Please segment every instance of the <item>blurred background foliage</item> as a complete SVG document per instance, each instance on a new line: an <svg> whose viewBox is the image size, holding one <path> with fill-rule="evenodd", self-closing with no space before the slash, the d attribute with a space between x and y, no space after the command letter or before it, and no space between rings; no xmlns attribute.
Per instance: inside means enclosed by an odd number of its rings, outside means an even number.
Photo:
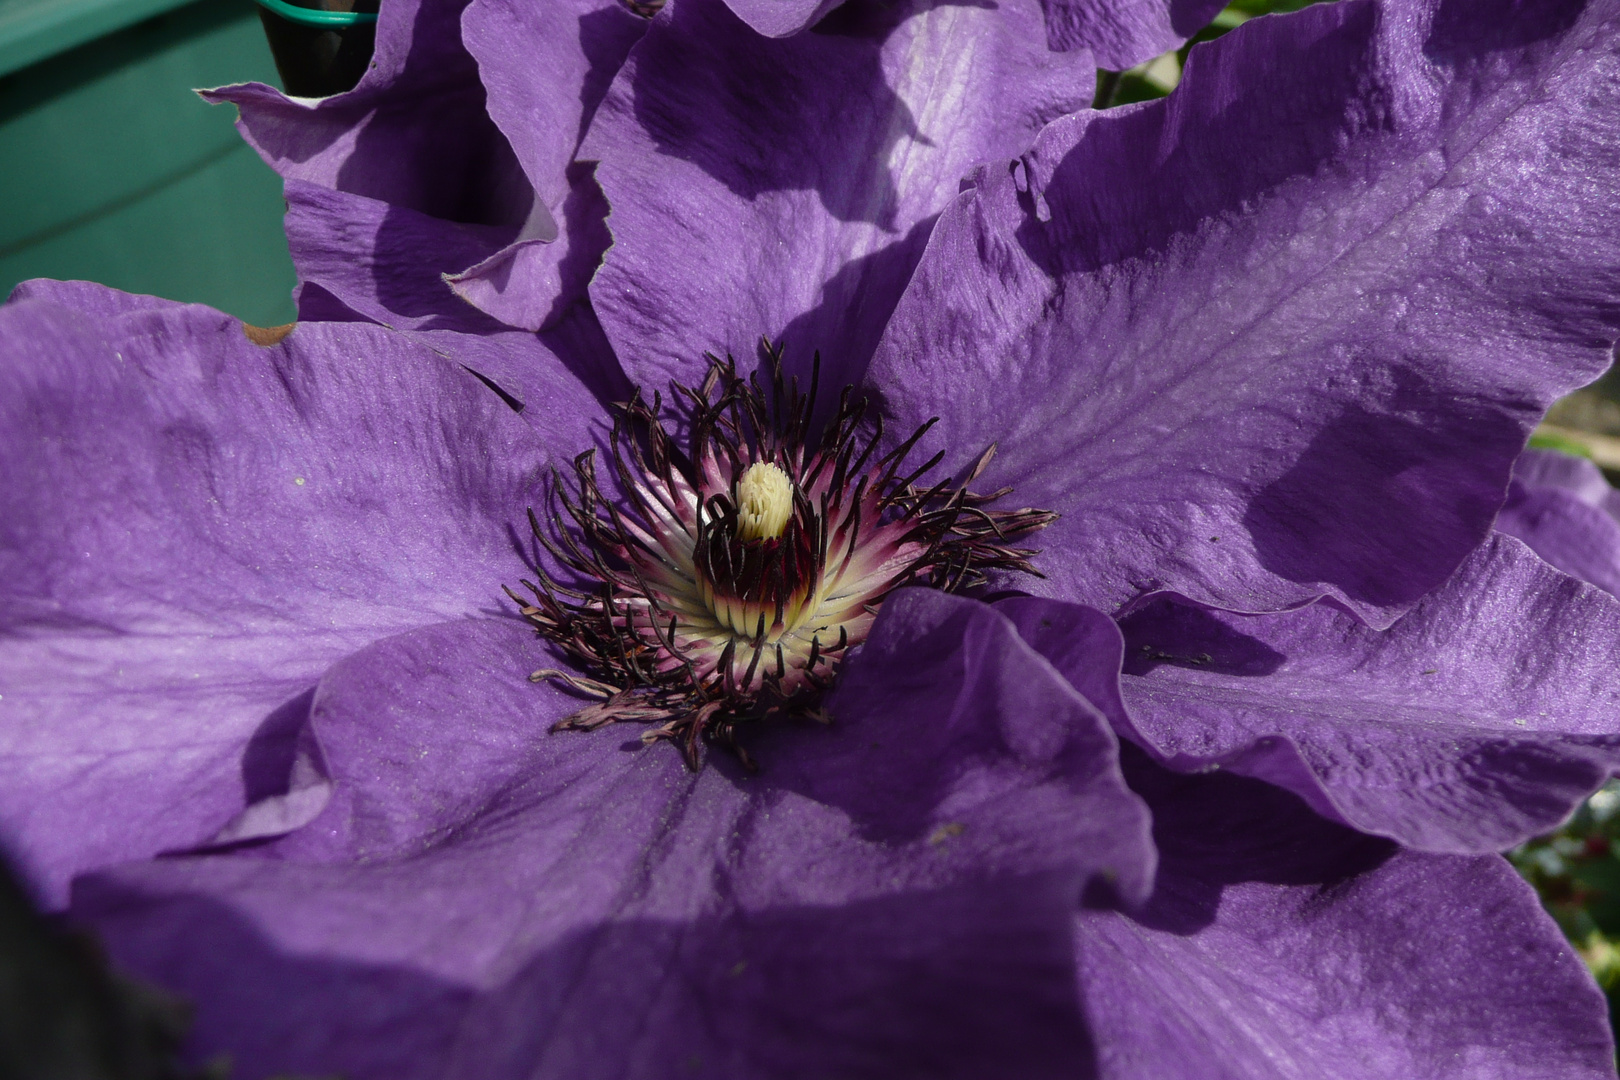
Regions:
<svg viewBox="0 0 1620 1080"><path fill-rule="evenodd" d="M1219 13L1208 27L1195 35L1178 50L1164 54L1125 72L1099 71L1098 88L1095 104L1097 108L1115 107L1165 96L1178 84L1190 50L1198 44L1215 39L1252 18L1267 14L1292 12L1325 0L1236 0Z"/></svg>
<svg viewBox="0 0 1620 1080"><path fill-rule="evenodd" d="M1539 890L1543 903L1574 945L1609 998L1611 1023L1616 1022L1620 987L1620 866L1615 841L1620 838L1620 781L1611 781L1588 800L1565 827L1549 836L1534 840L1509 853L1513 865Z"/></svg>

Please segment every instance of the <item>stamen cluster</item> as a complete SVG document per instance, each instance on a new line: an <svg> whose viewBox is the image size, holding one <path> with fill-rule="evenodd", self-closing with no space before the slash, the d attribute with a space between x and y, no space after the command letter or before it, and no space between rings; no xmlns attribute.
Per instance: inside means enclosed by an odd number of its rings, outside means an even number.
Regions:
<svg viewBox="0 0 1620 1080"><path fill-rule="evenodd" d="M574 460L578 490L571 496L561 482L549 530L530 512L535 538L578 579L565 585L543 571L524 584L534 601L507 590L539 632L581 664L587 674L544 669L531 678L559 680L595 701L552 727L587 731L618 720L652 722L642 741L672 740L696 768L704 741L728 747L753 767L737 736L740 725L776 713L826 719L819 705L841 659L867 635L884 597L900 586L919 584L954 591L980 584L989 568L1034 573L1031 550L1009 546L1010 539L1046 526L1056 515L1037 510L995 511L985 506L1011 489L976 496L966 489L991 460L992 445L960 483L918 484L943 455L904 475L901 465L933 421L884 454L881 416L867 424L867 406L847 387L818 440L812 436L819 371L818 356L808 393L783 377L780 351L766 342L768 386L714 357L699 389L674 385L677 407L688 416L689 448L682 454L663 422L663 401L637 395L617 408L610 446L616 500L603 492L592 450Z"/></svg>

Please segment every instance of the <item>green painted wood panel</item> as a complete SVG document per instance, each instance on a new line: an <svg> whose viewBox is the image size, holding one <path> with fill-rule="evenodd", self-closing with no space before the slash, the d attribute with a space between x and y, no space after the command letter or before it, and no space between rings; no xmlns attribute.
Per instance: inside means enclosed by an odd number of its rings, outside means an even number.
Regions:
<svg viewBox="0 0 1620 1080"><path fill-rule="evenodd" d="M252 0L202 0L145 21L0 78L0 282L0 295L28 277L78 278L184 301L206 303L263 326L292 320L293 272L283 237L281 183L235 133L233 107L206 105L191 89L253 79L276 84L276 73Z"/></svg>
<svg viewBox="0 0 1620 1080"><path fill-rule="evenodd" d="M0 0L0 75L7 74L181 5L190 0Z"/></svg>

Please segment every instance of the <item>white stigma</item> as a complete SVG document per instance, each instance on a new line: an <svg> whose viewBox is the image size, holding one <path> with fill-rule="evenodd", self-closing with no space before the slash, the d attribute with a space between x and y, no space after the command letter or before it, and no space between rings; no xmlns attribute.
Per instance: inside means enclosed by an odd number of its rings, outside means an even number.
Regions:
<svg viewBox="0 0 1620 1080"><path fill-rule="evenodd" d="M793 486L785 472L773 463L756 462L747 468L737 485L738 537L745 542L780 538L793 509Z"/></svg>

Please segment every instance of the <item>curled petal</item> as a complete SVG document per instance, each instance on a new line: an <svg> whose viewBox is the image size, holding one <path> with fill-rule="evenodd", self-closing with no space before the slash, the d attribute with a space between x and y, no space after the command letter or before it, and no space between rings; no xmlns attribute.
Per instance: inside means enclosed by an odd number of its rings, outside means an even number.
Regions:
<svg viewBox="0 0 1620 1080"><path fill-rule="evenodd" d="M1620 764L1620 601L1552 569L1516 540L1498 535L1472 555L1454 577L1388 630L1375 631L1326 603L1279 615L1243 617L1163 598L1122 620L1127 649L1121 699L1111 705L1104 693L1091 692L1123 735L1180 771L1218 768L1262 778L1296 793L1326 817L1427 852L1471 854L1503 850L1556 826ZM1027 612L1018 621L1033 644L1063 669L1063 640L1034 632ZM1059 627L1071 605L1023 600Z"/></svg>

